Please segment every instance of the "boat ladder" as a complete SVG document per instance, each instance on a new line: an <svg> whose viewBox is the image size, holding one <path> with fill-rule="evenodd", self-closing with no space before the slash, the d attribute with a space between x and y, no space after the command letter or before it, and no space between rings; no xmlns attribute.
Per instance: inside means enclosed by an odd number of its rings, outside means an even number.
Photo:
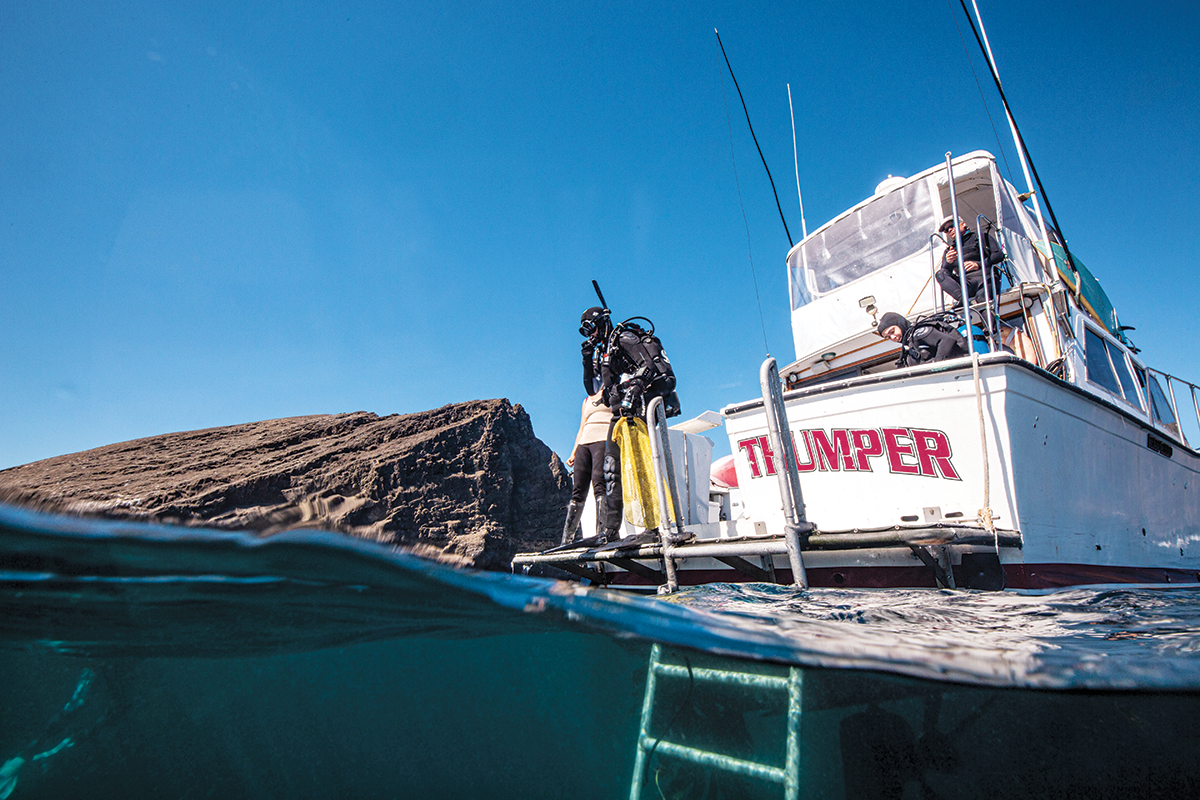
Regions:
<svg viewBox="0 0 1200 800"><path fill-rule="evenodd" d="M651 651L629 800L640 800L648 760L652 754L659 754L690 762L700 767L714 768L782 785L786 800L796 800L799 793L799 757L802 686L802 671L796 667L791 667L786 677L744 671L692 668L662 661L661 645L655 644ZM765 688L785 691L788 697L785 765L778 767L699 749L649 735L655 703L657 682L660 677L689 679L694 681L738 686L757 689Z"/></svg>

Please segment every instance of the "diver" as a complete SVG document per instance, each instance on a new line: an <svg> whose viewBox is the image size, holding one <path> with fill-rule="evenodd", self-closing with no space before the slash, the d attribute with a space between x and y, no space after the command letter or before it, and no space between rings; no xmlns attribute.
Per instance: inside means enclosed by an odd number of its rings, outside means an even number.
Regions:
<svg viewBox="0 0 1200 800"><path fill-rule="evenodd" d="M964 259L962 263L968 291L972 303L982 299L985 271L988 276L992 295L996 296L999 283L998 267L1007 257L990 233L985 233L982 245L976 232L959 217L958 228L960 233ZM940 287L955 300L956 307L961 306L962 298L954 217L946 217L937 230L946 238L947 246L942 257L941 265L935 276Z"/></svg>
<svg viewBox="0 0 1200 800"><path fill-rule="evenodd" d="M881 317L876 330L879 336L901 344L901 353L896 365L901 367L936 362L968 355L967 345L956 324L961 322L952 314L935 314L920 318L913 324L905 317L895 312L886 312Z"/></svg>
<svg viewBox="0 0 1200 800"><path fill-rule="evenodd" d="M598 505L602 511L597 545L620 539L623 505L619 448L613 438L613 430L621 417L644 418L649 400L662 396L666 417L673 417L680 413L674 373L660 341L654 334L653 322L643 317L635 317L613 326L607 307L590 307L581 314L580 333L585 339L581 347L584 385L590 396L599 393L612 414L606 437L603 466L604 498ZM649 331L637 323L638 319L650 324Z"/></svg>

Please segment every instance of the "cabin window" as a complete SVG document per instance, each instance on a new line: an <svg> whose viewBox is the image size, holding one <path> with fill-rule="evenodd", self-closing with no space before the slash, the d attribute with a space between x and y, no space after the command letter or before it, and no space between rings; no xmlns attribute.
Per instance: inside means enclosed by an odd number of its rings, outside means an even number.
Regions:
<svg viewBox="0 0 1200 800"><path fill-rule="evenodd" d="M1085 327L1085 348L1086 374L1087 380L1102 387L1118 397L1123 397L1123 392L1110 362L1104 340L1089 327Z"/></svg>
<svg viewBox="0 0 1200 800"><path fill-rule="evenodd" d="M1141 369L1137 369L1137 375L1139 383L1146 391L1150 406L1151 413L1154 420L1166 426L1174 426L1176 422L1174 414L1167 398L1155 376Z"/></svg>
<svg viewBox="0 0 1200 800"><path fill-rule="evenodd" d="M1125 353L1120 347L1106 340L1105 343L1107 347L1110 359L1114 367L1127 401L1140 409L1142 405L1141 399L1134 382Z"/></svg>
<svg viewBox="0 0 1200 800"><path fill-rule="evenodd" d="M793 308L797 308L820 296L928 249L930 234L934 232L938 221L927 183L919 180L876 198L818 232L793 252L788 262Z"/></svg>

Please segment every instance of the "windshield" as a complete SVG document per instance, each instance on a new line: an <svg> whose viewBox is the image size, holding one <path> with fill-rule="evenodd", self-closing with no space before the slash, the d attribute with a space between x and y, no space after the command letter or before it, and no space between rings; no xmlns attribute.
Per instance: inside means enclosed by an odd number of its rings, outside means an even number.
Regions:
<svg viewBox="0 0 1200 800"><path fill-rule="evenodd" d="M929 236L936 230L937 220L926 181L917 181L876 199L818 233L794 252L789 260L789 271L793 308L797 308L817 297L922 251L929 246Z"/></svg>

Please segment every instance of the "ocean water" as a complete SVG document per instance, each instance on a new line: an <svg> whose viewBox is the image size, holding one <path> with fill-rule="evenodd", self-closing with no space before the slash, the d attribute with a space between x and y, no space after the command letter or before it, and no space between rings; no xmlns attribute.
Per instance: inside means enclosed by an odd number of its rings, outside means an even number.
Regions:
<svg viewBox="0 0 1200 800"><path fill-rule="evenodd" d="M642 798L782 798L780 786L680 761L667 752L672 742L780 767L786 759L787 696L777 691L705 682L706 670L795 678L799 699L798 795L808 798L1196 797L1200 787L1200 595L1193 589L1076 590L1039 594L914 591L795 590L764 584L715 585L686 590L668 598L630 595L518 575L466 572L320 531L294 531L262 540L242 534L52 517L0 506L0 798L344 798L629 798L652 647L680 671L657 679L647 742L658 742L639 774Z"/></svg>

